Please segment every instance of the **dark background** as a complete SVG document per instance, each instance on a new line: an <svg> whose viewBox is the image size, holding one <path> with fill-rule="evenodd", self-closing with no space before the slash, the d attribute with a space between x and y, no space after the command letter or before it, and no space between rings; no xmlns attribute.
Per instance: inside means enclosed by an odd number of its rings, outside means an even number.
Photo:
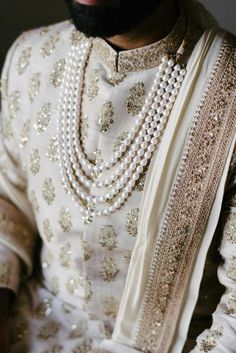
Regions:
<svg viewBox="0 0 236 353"><path fill-rule="evenodd" d="M8 48L18 35L24 30L58 22L68 18L68 13L63 0L0 0L0 72ZM236 0L200 0L217 18L221 26L236 34ZM141 1L145 4L145 0Z"/></svg>

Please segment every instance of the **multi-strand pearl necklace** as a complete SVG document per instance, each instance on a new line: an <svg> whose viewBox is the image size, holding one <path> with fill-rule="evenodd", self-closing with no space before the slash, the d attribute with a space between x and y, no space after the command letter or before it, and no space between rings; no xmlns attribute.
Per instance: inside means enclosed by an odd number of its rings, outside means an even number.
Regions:
<svg viewBox="0 0 236 353"><path fill-rule="evenodd" d="M91 45L87 39L78 45L74 46L69 54L63 80L59 106L58 131L60 166L64 187L68 194L71 194L76 206L80 207L85 223L91 222L94 216L108 215L121 207L129 196L157 147L180 88L186 72L179 64L175 64L174 59L167 56L163 57L159 66L152 85L141 111L136 119L135 124L115 154L108 162L94 164L88 160L82 148L79 134L81 122L82 106L82 97L86 64L90 53ZM105 172L112 169L118 164L116 170L107 178L102 178ZM100 195L92 194L91 189L98 191L106 190Z"/></svg>

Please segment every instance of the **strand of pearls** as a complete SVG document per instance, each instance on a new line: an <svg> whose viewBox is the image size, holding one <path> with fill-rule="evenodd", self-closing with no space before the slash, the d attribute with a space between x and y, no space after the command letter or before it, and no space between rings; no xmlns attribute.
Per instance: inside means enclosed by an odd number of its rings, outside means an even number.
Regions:
<svg viewBox="0 0 236 353"><path fill-rule="evenodd" d="M60 164L63 183L67 193L72 194L73 199L80 208L86 222L90 222L94 216L108 215L120 207L128 197L152 155L158 144L177 96L186 72L171 58L164 56L156 74L153 84L142 109L136 120L135 125L114 156L109 161L95 165L87 159L81 146L79 135L82 97L85 68L90 50L90 43L86 41L73 48L69 55L63 81L59 105L58 131ZM94 180L94 175L113 168L125 153L124 160L120 162L117 170L105 179ZM109 191L100 196L93 195L88 191L93 188L100 189L108 187ZM100 203L111 202L109 206L101 208ZM116 200L112 202L115 196Z"/></svg>

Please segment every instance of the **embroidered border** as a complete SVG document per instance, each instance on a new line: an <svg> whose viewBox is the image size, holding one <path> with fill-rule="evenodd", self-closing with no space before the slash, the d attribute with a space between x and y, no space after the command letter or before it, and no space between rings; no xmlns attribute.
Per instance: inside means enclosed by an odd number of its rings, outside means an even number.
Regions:
<svg viewBox="0 0 236 353"><path fill-rule="evenodd" d="M184 150L176 180L173 188L165 219L162 228L160 238L157 243L151 266L136 332L135 341L136 348L147 353L167 353L171 346L188 281L194 265L195 257L200 245L215 196L223 171L226 158L235 133L236 119L236 112L234 105L236 81L236 61L235 39L228 33L221 46L217 61L210 78L208 85L193 121L186 146Z"/></svg>

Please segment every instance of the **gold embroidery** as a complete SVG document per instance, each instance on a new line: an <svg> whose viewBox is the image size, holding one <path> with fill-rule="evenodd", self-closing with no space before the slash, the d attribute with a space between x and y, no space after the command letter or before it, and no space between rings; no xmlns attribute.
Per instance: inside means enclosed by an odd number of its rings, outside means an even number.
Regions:
<svg viewBox="0 0 236 353"><path fill-rule="evenodd" d="M30 129L30 119L28 119L23 123L21 132L20 137L20 144L19 144L22 149L26 144L28 142Z"/></svg>
<svg viewBox="0 0 236 353"><path fill-rule="evenodd" d="M44 235L45 235L48 242L50 242L53 238L53 231L51 226L50 221L49 219L44 219L43 222L43 229Z"/></svg>
<svg viewBox="0 0 236 353"><path fill-rule="evenodd" d="M50 28L49 26L46 26L42 28L39 33L40 36L43 36L49 32Z"/></svg>
<svg viewBox="0 0 236 353"><path fill-rule="evenodd" d="M111 250L117 247L117 234L113 225L103 225L100 231L100 238L99 242L102 246L108 250Z"/></svg>
<svg viewBox="0 0 236 353"><path fill-rule="evenodd" d="M139 208L132 208L128 213L126 219L126 228L128 233L134 237L137 235L137 230L139 214Z"/></svg>
<svg viewBox="0 0 236 353"><path fill-rule="evenodd" d="M114 86L118 85L125 79L127 75L123 73L113 72L108 76L108 78L109 82Z"/></svg>
<svg viewBox="0 0 236 353"><path fill-rule="evenodd" d="M65 243L61 248L59 256L59 261L62 267L69 268L71 265L71 253L72 255L71 247L70 243Z"/></svg>
<svg viewBox="0 0 236 353"><path fill-rule="evenodd" d="M113 149L113 153L118 152L118 151L120 147L123 143L124 141L128 136L128 132L124 131L120 133L115 139L113 145L114 146ZM120 157L121 161L123 159L125 155L124 155Z"/></svg>
<svg viewBox="0 0 236 353"><path fill-rule="evenodd" d="M236 281L236 257L233 257L229 263L229 267L226 274L228 278L233 279L231 280Z"/></svg>
<svg viewBox="0 0 236 353"><path fill-rule="evenodd" d="M124 258L127 263L130 263L132 254L132 250L126 250L123 255Z"/></svg>
<svg viewBox="0 0 236 353"><path fill-rule="evenodd" d="M7 119L3 121L3 124L5 136L7 140L11 140L13 138L13 134L12 121L9 119Z"/></svg>
<svg viewBox="0 0 236 353"><path fill-rule="evenodd" d="M206 330L205 337L198 344L200 351L205 352L209 352L215 348L216 348L217 345L219 340L222 336L224 331L222 326L220 326L214 329Z"/></svg>
<svg viewBox="0 0 236 353"><path fill-rule="evenodd" d="M101 335L102 338L107 338L107 339L111 338L112 334L112 330L113 331L111 327L110 327L108 323L103 321L104 322L99 323L99 328Z"/></svg>
<svg viewBox="0 0 236 353"><path fill-rule="evenodd" d="M63 347L58 345L55 345L50 348L42 352L43 353L61 353L63 349Z"/></svg>
<svg viewBox="0 0 236 353"><path fill-rule="evenodd" d="M128 95L126 101L126 106L128 113L134 116L139 113L143 106L145 101L146 91L145 86L143 82L138 82L129 90Z"/></svg>
<svg viewBox="0 0 236 353"><path fill-rule="evenodd" d="M40 133L46 130L47 127L50 121L51 115L51 103L47 103L43 105L40 110L37 117L37 120L34 126L36 130Z"/></svg>
<svg viewBox="0 0 236 353"><path fill-rule="evenodd" d="M22 52L18 60L16 69L17 69L18 74L21 75L24 73L29 65L32 52L32 48L30 47L29 47L22 51Z"/></svg>
<svg viewBox="0 0 236 353"><path fill-rule="evenodd" d="M147 170L143 170L145 171L140 175L140 177L137 181L135 187L137 191L143 191L145 183L146 178Z"/></svg>
<svg viewBox="0 0 236 353"><path fill-rule="evenodd" d="M119 272L119 270L117 266L113 261L111 257L105 256L102 261L101 264L101 269L99 272L104 281L113 281Z"/></svg>
<svg viewBox="0 0 236 353"><path fill-rule="evenodd" d="M83 279L82 285L84 289L84 298L86 303L88 303L90 300L93 294L92 287L92 285L88 278L89 277L87 277Z"/></svg>
<svg viewBox="0 0 236 353"><path fill-rule="evenodd" d="M51 178L45 178L44 183L43 181L42 194L43 198L49 206L50 205L53 203L53 202L56 196L55 193L55 188L54 186Z"/></svg>
<svg viewBox="0 0 236 353"><path fill-rule="evenodd" d="M93 254L93 251L87 241L83 240L82 243L83 253L84 261L86 261L90 260Z"/></svg>
<svg viewBox="0 0 236 353"><path fill-rule="evenodd" d="M61 211L60 211L58 223L59 223L63 232L69 232L71 230L72 224L71 219L71 215L69 209L66 207L62 207Z"/></svg>
<svg viewBox="0 0 236 353"><path fill-rule="evenodd" d="M96 97L98 95L99 87L98 88L99 76L98 77L99 70L97 69L93 69L90 75L87 91L87 94L90 101Z"/></svg>
<svg viewBox="0 0 236 353"><path fill-rule="evenodd" d="M84 336L88 328L87 321L85 320L80 320L77 324L73 324L71 328L70 335L69 333L69 338L78 338Z"/></svg>
<svg viewBox="0 0 236 353"><path fill-rule="evenodd" d="M227 309L229 314L234 314L232 315L236 314L236 292L233 292L229 294L229 296L227 304Z"/></svg>
<svg viewBox="0 0 236 353"><path fill-rule="evenodd" d="M54 64L52 74L51 72L50 79L50 83L56 88L60 86L62 82L63 76L65 69L66 60L64 59L62 59L60 60Z"/></svg>
<svg viewBox="0 0 236 353"><path fill-rule="evenodd" d="M33 175L35 175L39 172L40 168L40 159L39 150L37 149L33 149L30 154L30 169Z"/></svg>
<svg viewBox="0 0 236 353"><path fill-rule="evenodd" d="M88 123L88 119L87 115L82 115L80 130L80 138L82 142L84 142L86 137L87 137L88 127L89 127Z"/></svg>
<svg viewBox="0 0 236 353"><path fill-rule="evenodd" d="M57 137L52 137L50 140L49 146L48 149L48 153L47 151L46 155L50 160L50 161L54 162L58 161L58 144Z"/></svg>
<svg viewBox="0 0 236 353"><path fill-rule="evenodd" d="M84 340L77 346L70 352L72 353L87 353L91 350L92 346L92 340L88 339Z"/></svg>
<svg viewBox="0 0 236 353"><path fill-rule="evenodd" d="M235 112L232 108L232 104L236 81L234 58L235 54L233 41L228 37L223 43L218 58L192 125L190 129L189 136L171 194L165 218L153 256L141 309L141 314L137 326L135 341L136 348L153 353L162 349L162 353L166 353L170 347L178 319L184 293L185 284L192 272L193 259L201 241L220 179L225 165L224 163L235 133ZM220 159L216 159L216 155L221 155Z"/></svg>
<svg viewBox="0 0 236 353"><path fill-rule="evenodd" d="M80 276L73 276L69 277L66 283L66 288L69 293L73 295L78 293L80 287L82 286L83 282L83 278Z"/></svg>
<svg viewBox="0 0 236 353"><path fill-rule="evenodd" d="M39 332L37 336L40 339L44 340L48 340L50 338L55 337L59 330L61 325L58 322L54 321L50 321L50 322L40 328Z"/></svg>
<svg viewBox="0 0 236 353"><path fill-rule="evenodd" d="M114 122L113 118L114 114L114 109L112 103L113 102L107 101L102 107L98 116L97 122L99 127L99 131L102 133L104 133L108 131L110 127Z"/></svg>
<svg viewBox="0 0 236 353"><path fill-rule="evenodd" d="M223 232L226 237L227 240L232 244L236 244L236 213L231 212L228 217L226 223L224 227L224 231Z"/></svg>
<svg viewBox="0 0 236 353"><path fill-rule="evenodd" d="M0 261L0 284L8 286L10 284L11 274L11 266L10 262L6 261L8 262L1 263Z"/></svg>
<svg viewBox="0 0 236 353"><path fill-rule="evenodd" d="M15 326L13 331L11 332L10 339L11 343L15 344L23 340L25 336L26 336L28 332L26 324L22 323L20 323Z"/></svg>
<svg viewBox="0 0 236 353"><path fill-rule="evenodd" d="M88 157L89 161L96 165L97 164L99 164L103 162L102 154L101 149L96 149L95 151L91 153Z"/></svg>
<svg viewBox="0 0 236 353"><path fill-rule="evenodd" d="M1 97L2 99L6 99L7 95L8 80L7 76L3 74L1 78L0 85L0 91Z"/></svg>
<svg viewBox="0 0 236 353"><path fill-rule="evenodd" d="M40 50L41 55L45 58L51 55L55 49L56 47L57 41L58 43L60 36L59 38L59 33L55 33L51 35L43 45L41 49Z"/></svg>
<svg viewBox="0 0 236 353"><path fill-rule="evenodd" d="M72 45L77 46L81 40L82 38L83 40L84 36L82 33L75 29L73 29L70 34L70 40Z"/></svg>
<svg viewBox="0 0 236 353"><path fill-rule="evenodd" d="M59 278L57 276L53 276L51 280L51 289L53 294L56 295L59 293Z"/></svg>
<svg viewBox="0 0 236 353"><path fill-rule="evenodd" d="M30 81L29 86L28 96L31 103L33 103L34 99L35 99L39 92L41 83L40 80L41 75L40 73L36 73L31 77Z"/></svg>
<svg viewBox="0 0 236 353"><path fill-rule="evenodd" d="M118 308L119 306L118 302L115 298L111 297L106 297L105 299L104 297L103 303L104 311L105 315L106 315L114 319L116 318L118 312Z"/></svg>
<svg viewBox="0 0 236 353"><path fill-rule="evenodd" d="M52 310L52 299L44 298L39 304L36 309L34 315L35 318L38 319L43 319L51 314Z"/></svg>
<svg viewBox="0 0 236 353"><path fill-rule="evenodd" d="M65 313L68 314L72 313L76 308L76 307L70 304L65 302L65 303L62 304L62 308Z"/></svg>
<svg viewBox="0 0 236 353"><path fill-rule="evenodd" d="M16 89L9 97L9 115L11 119L17 118L16 117L20 109L20 92L17 90Z"/></svg>

